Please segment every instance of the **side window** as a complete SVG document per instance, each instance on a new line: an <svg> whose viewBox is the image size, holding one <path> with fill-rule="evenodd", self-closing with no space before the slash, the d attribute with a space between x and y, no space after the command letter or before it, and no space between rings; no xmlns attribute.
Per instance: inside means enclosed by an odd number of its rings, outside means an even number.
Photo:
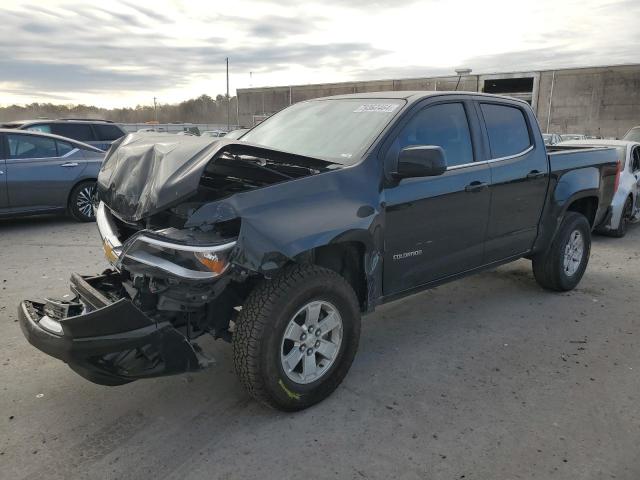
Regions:
<svg viewBox="0 0 640 480"><path fill-rule="evenodd" d="M45 137L41 137L33 135L6 134L9 151L8 158L13 159L44 158L51 158L57 156L56 143L53 139Z"/></svg>
<svg viewBox="0 0 640 480"><path fill-rule="evenodd" d="M52 133L65 137L81 141L93 141L94 139L93 133L90 124L74 123L54 123L52 126Z"/></svg>
<svg viewBox="0 0 640 480"><path fill-rule="evenodd" d="M42 132L43 133L51 133L51 128L50 124L38 124L36 125L32 125L26 128L25 130Z"/></svg>
<svg viewBox="0 0 640 480"><path fill-rule="evenodd" d="M124 135L124 134L118 126L110 124L94 124L93 126L97 134L98 140L103 141L113 141L118 139Z"/></svg>
<svg viewBox="0 0 640 480"><path fill-rule="evenodd" d="M472 145L468 121L464 107L462 103L448 103L427 107L416 114L402 130L391 148L395 155L403 148L408 146L427 145L434 145L442 147L445 152L448 167L452 166L470 163L474 161Z"/></svg>
<svg viewBox="0 0 640 480"><path fill-rule="evenodd" d="M640 147L635 147L633 153L633 158L632 156L633 161L632 165L632 171L635 172L640 171Z"/></svg>
<svg viewBox="0 0 640 480"><path fill-rule="evenodd" d="M481 108L488 134L492 158L499 158L519 154L528 148L531 144L528 128L523 112L519 108L503 105L490 104L482 103Z"/></svg>
<svg viewBox="0 0 640 480"><path fill-rule="evenodd" d="M57 145L58 152L58 156L62 157L70 152L75 148L71 143L60 141L56 141Z"/></svg>

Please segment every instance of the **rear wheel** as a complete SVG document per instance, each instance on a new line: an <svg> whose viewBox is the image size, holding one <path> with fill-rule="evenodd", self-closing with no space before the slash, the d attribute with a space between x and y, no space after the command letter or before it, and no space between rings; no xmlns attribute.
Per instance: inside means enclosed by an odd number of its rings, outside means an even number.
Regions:
<svg viewBox="0 0 640 480"><path fill-rule="evenodd" d="M71 193L69 201L69 211L73 218L81 222L89 222L95 220L95 205L96 185L96 181L84 181L75 186Z"/></svg>
<svg viewBox="0 0 640 480"><path fill-rule="evenodd" d="M591 241L591 230L589 222L584 215L576 212L567 212L551 245L546 251L533 257L532 261L534 276L537 282L544 288L557 291L565 291L572 290L580 281L586 269L589 260Z"/></svg>
<svg viewBox="0 0 640 480"><path fill-rule="evenodd" d="M241 381L251 396L265 404L286 411L301 410L321 401L332 393L346 376L357 350L360 332L360 312L357 297L349 284L343 277L330 270L312 265L288 267L273 280L266 280L253 291L245 303L237 321L233 339L233 353L235 369Z"/></svg>
<svg viewBox="0 0 640 480"><path fill-rule="evenodd" d="M617 238L621 238L625 236L627 232L629 224L632 220L633 206L632 198L630 196L626 201L623 208L619 223L618 228L614 230L610 230L608 233L612 236Z"/></svg>

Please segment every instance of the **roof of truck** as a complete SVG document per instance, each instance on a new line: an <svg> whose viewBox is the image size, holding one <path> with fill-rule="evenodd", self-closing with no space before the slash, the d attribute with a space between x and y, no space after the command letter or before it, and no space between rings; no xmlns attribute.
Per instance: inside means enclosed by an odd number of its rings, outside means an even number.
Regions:
<svg viewBox="0 0 640 480"><path fill-rule="evenodd" d="M490 98L495 98L526 103L516 98L500 95L496 95L477 92L461 91L380 91L376 92L356 93L323 97L310 100L339 99L404 99L411 103L421 100L428 97L446 95L473 96L480 96Z"/></svg>

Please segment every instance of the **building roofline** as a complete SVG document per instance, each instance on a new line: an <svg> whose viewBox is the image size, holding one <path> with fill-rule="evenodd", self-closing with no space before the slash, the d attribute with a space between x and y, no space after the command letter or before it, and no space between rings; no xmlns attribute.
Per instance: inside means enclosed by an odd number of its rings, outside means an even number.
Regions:
<svg viewBox="0 0 640 480"><path fill-rule="evenodd" d="M449 75L441 75L414 77L398 78L386 78L362 80L349 80L341 82L332 82L301 84L281 85L242 88L236 89L236 94L252 92L259 92L264 90L285 89L303 87L350 86L348 85L376 82L410 81L423 80L456 79L459 77L456 73ZM596 65L573 67L557 68L518 70L513 71L483 72L473 72L467 75L462 75L462 77L473 77L499 75L508 75L532 73L556 72L591 69L597 68L602 69L628 67L640 67L640 63L620 63L622 64L604 65Z"/></svg>

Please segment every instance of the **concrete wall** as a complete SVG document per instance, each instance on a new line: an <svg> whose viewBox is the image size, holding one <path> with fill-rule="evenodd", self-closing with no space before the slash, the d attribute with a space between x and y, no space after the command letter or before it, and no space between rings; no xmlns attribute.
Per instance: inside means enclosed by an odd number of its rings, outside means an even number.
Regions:
<svg viewBox="0 0 640 480"><path fill-rule="evenodd" d="M628 66L546 71L541 74L537 113L539 121L544 131L554 132L565 133L581 133L606 137L622 137L631 126L640 125L640 65Z"/></svg>
<svg viewBox="0 0 640 480"><path fill-rule="evenodd" d="M640 64L622 66L600 67L531 72L465 76L460 79L459 91L482 91L484 81L493 78L511 78L515 76L533 76L535 80L532 103L543 131L555 132L560 133L581 133L606 137L621 137L631 126L640 125ZM239 100L239 124L249 126L253 125L255 115L269 115L293 103L314 98L342 94L395 90L454 90L459 80L456 76L338 83L241 89L237 93Z"/></svg>

